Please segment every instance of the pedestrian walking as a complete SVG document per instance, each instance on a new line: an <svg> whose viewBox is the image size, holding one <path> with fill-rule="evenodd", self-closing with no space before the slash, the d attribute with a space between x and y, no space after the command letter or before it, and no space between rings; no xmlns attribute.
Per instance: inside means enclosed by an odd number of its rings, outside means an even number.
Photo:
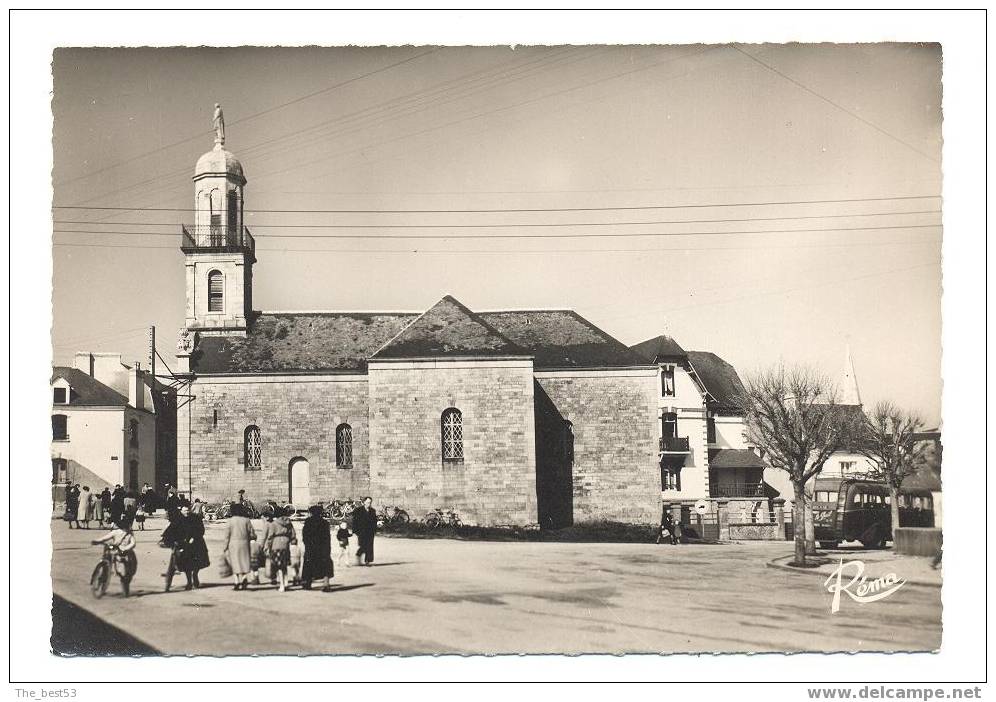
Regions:
<svg viewBox="0 0 996 702"><path fill-rule="evenodd" d="M657 537L656 543L660 544L663 540L673 545L678 543L675 533L675 527L673 517L670 510L665 509L662 514L662 518L659 533Z"/></svg>
<svg viewBox="0 0 996 702"><path fill-rule="evenodd" d="M98 527L102 526L105 517L101 495L94 492L91 497L92 512L91 516L96 523Z"/></svg>
<svg viewBox="0 0 996 702"><path fill-rule="evenodd" d="M248 588L247 574L251 571L251 559L250 542L257 539L250 520L245 515L241 505L233 504L231 516L228 520L224 544L224 552L230 563L235 584L234 590L244 590Z"/></svg>
<svg viewBox="0 0 996 702"><path fill-rule="evenodd" d="M309 508L309 517L305 520L302 531L302 539L304 547L304 561L301 579L304 589L311 589L313 580L322 580L323 592L330 592L329 579L334 576L334 572L331 554L331 526L322 515L322 508L316 505Z"/></svg>
<svg viewBox="0 0 996 702"><path fill-rule="evenodd" d="M78 512L80 491L78 483L70 487L67 491L66 500L66 506L64 518L67 522L69 529L72 529L75 523L76 528L80 528L78 520Z"/></svg>
<svg viewBox="0 0 996 702"><path fill-rule="evenodd" d="M191 508L191 513L199 516L203 519L205 504L199 498L195 498L193 504Z"/></svg>
<svg viewBox="0 0 996 702"><path fill-rule="evenodd" d="M358 543L358 549L356 553L358 564L362 563L368 567L374 562L374 537L377 526L377 513L372 507L372 498L368 496L363 498L362 505L353 511L353 530L357 537Z"/></svg>
<svg viewBox="0 0 996 702"><path fill-rule="evenodd" d="M100 494L99 498L104 519L109 522L111 522L111 504L112 498L110 488L105 486L105 487Z"/></svg>
<svg viewBox="0 0 996 702"><path fill-rule="evenodd" d="M116 485L112 493L110 511L110 515L112 523L117 523L124 517L124 491L121 485Z"/></svg>
<svg viewBox="0 0 996 702"><path fill-rule="evenodd" d="M138 499L136 493L132 489L124 492L124 496L122 503L125 519L134 522L138 507Z"/></svg>
<svg viewBox="0 0 996 702"><path fill-rule="evenodd" d="M83 528L89 529L89 523L92 517L93 511L93 497L88 486L83 486L82 490L79 496L77 512L77 528L82 522Z"/></svg>
<svg viewBox="0 0 996 702"><path fill-rule="evenodd" d="M167 496L165 507L168 520L173 521L178 517L180 504L176 489L171 487Z"/></svg>
<svg viewBox="0 0 996 702"><path fill-rule="evenodd" d="M286 591L288 568L291 563L290 546L297 543L296 532L289 515L289 509L275 517L267 532L267 539L264 545L264 550L271 561L277 579L280 593ZM241 505L240 512L244 509Z"/></svg>
<svg viewBox="0 0 996 702"><path fill-rule="evenodd" d="M350 547L349 540L352 535L349 530L347 522L342 521L339 526L336 533L337 548L336 559L340 566L344 565L350 567Z"/></svg>
<svg viewBox="0 0 996 702"><path fill-rule="evenodd" d="M174 549L166 576L166 591L169 591L173 575L178 570L186 575L186 589L200 588L199 571L210 565L207 548L204 538L204 528L202 520L196 515L191 514L188 507L182 507L178 518L169 524L163 534L162 541Z"/></svg>

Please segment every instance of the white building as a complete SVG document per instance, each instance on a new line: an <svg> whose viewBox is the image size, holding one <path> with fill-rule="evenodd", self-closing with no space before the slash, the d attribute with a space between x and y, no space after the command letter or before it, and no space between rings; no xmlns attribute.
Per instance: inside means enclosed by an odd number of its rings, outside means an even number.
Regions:
<svg viewBox="0 0 996 702"><path fill-rule="evenodd" d="M141 370L137 363L131 367L122 363L120 354L106 353L76 353L74 367L54 367L50 383L52 395L52 433L51 452L53 485L62 485L67 481L89 486L93 493L118 484L137 490L144 483L154 484L156 473L156 418L149 374Z"/></svg>

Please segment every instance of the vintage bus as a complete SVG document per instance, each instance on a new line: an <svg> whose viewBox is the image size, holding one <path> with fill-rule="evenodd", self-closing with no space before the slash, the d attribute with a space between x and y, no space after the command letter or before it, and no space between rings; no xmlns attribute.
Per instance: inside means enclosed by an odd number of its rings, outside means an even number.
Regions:
<svg viewBox="0 0 996 702"><path fill-rule="evenodd" d="M891 503L888 486L881 482L853 477L843 478L820 477L815 480L813 509L815 537L822 548L836 548L840 543L848 541L859 541L867 548L882 548L892 539L891 518ZM900 525L914 527L934 527L934 518L932 496L930 490L901 488L898 496Z"/></svg>

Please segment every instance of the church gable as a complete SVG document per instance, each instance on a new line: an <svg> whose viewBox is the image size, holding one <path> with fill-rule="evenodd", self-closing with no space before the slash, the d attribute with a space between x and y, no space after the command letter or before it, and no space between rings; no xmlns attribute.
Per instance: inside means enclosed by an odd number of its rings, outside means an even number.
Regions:
<svg viewBox="0 0 996 702"><path fill-rule="evenodd" d="M372 360L459 356L528 356L528 352L509 340L483 319L450 296L446 296L407 327L373 355Z"/></svg>

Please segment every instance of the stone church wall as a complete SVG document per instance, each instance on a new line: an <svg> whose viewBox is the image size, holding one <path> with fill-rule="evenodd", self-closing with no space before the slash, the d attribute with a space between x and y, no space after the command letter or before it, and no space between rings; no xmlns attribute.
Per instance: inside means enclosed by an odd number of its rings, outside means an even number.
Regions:
<svg viewBox="0 0 996 702"><path fill-rule="evenodd" d="M431 508L454 509L464 523L489 525L537 523L532 363L528 360L438 361L370 362L369 391L371 451L371 492L376 505L397 505L407 510L413 519L422 519ZM463 462L443 462L440 423L443 411L453 406L463 413Z"/></svg>
<svg viewBox="0 0 996 702"><path fill-rule="evenodd" d="M658 462L657 397L656 370L614 370L596 371L537 371L536 380L541 392L537 407L550 402L562 419L573 424L573 456L570 512L574 523L597 520L607 520L631 523L656 523L660 521L661 499L660 471ZM540 465L539 471L549 470L548 466Z"/></svg>
<svg viewBox="0 0 996 702"><path fill-rule="evenodd" d="M234 378L204 377L195 380L191 393L197 397L181 410L178 422L179 487L191 490L195 497L214 502L233 497L241 487L255 503L269 498L284 503L289 497L289 464L295 457L304 457L310 464L310 492L312 501L363 497L369 490L369 467L367 407L367 380L365 375L286 376L250 376ZM335 464L335 429L341 423L351 424L353 436L353 468L337 468ZM245 428L253 423L261 429L262 469L246 471L243 446ZM190 414L190 461L186 461L187 410Z"/></svg>

